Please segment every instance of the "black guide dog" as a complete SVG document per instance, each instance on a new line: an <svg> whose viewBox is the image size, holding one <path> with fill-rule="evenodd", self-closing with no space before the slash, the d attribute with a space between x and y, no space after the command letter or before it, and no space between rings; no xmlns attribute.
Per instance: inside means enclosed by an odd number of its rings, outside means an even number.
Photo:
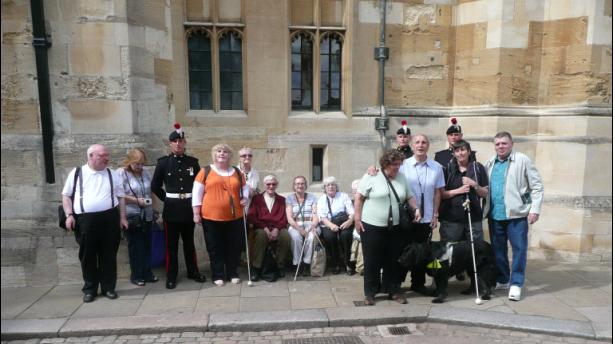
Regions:
<svg viewBox="0 0 615 344"><path fill-rule="evenodd" d="M471 245L470 241L451 242L435 241L430 241L423 243L411 243L403 251L398 261L401 265L411 270L416 266L422 265L427 267L427 275L433 277L436 285L435 298L431 303L443 303L447 296L448 279L465 271L471 279L471 286L461 293L468 295L475 293L475 285ZM477 240L474 244L475 248L479 293L482 300L490 300L492 291L496 284L496 272L495 257L490 244L482 240Z"/></svg>

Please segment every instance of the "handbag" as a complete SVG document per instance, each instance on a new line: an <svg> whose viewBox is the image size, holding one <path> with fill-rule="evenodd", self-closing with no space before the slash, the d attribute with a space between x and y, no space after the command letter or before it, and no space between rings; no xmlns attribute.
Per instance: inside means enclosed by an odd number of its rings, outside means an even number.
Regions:
<svg viewBox="0 0 615 344"><path fill-rule="evenodd" d="M261 278L265 281L270 282L274 282L280 277L279 270L277 264L275 250L274 252L273 246L277 243L270 243L267 247L264 255L262 265Z"/></svg>
<svg viewBox="0 0 615 344"><path fill-rule="evenodd" d="M399 214L399 225L402 231L409 231L412 229L413 217L411 214L412 212L407 202L405 201L401 201L395 189L387 176L385 175L386 180L390 189L392 190L397 202Z"/></svg>
<svg viewBox="0 0 615 344"><path fill-rule="evenodd" d="M316 241L313 245L311 264L310 268L311 276L316 277L321 277L324 275L326 266L326 252L324 246L320 240L319 235L313 235Z"/></svg>
<svg viewBox="0 0 615 344"><path fill-rule="evenodd" d="M164 264L166 260L165 254L166 250L165 237L165 233L157 223L153 221L151 229L151 243L150 264L152 268L160 266Z"/></svg>
<svg viewBox="0 0 615 344"><path fill-rule="evenodd" d="M66 223L67 217L63 207L63 205L59 205L58 208L58 215L59 227L65 230L67 230ZM77 180L81 172L81 167L77 166L75 169L72 193L70 197L71 201L71 205L73 213L74 215L74 203L73 205L74 198L76 191L76 186Z"/></svg>
<svg viewBox="0 0 615 344"><path fill-rule="evenodd" d="M327 203L329 210L329 214L331 214L331 216L330 221L336 225L340 226L349 219L349 217L345 210L341 212L334 215L332 214L331 205L328 196L326 196L327 198Z"/></svg>

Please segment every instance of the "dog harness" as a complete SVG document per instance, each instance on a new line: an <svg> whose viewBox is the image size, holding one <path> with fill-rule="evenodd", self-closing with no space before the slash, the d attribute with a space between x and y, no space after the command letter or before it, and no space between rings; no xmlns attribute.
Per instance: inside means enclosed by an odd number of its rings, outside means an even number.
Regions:
<svg viewBox="0 0 615 344"><path fill-rule="evenodd" d="M446 248L447 246L445 253L441 256L439 258L435 259L427 264L427 269L438 269L442 268L442 266L441 262L449 261L449 266L453 265L452 264L453 250L453 243L449 242L448 241Z"/></svg>

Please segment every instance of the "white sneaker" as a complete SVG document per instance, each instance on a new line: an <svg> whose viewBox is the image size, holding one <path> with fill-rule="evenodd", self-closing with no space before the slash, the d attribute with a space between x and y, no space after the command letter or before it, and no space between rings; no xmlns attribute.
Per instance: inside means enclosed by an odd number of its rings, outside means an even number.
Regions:
<svg viewBox="0 0 615 344"><path fill-rule="evenodd" d="M509 294L509 300L515 301L519 301L521 297L521 288L518 286L514 285L510 287Z"/></svg>
<svg viewBox="0 0 615 344"><path fill-rule="evenodd" d="M220 287L224 286L224 281L222 280L215 280L214 283L216 286Z"/></svg>
<svg viewBox="0 0 615 344"><path fill-rule="evenodd" d="M239 278L232 278L231 281L232 284L237 284L241 283L241 279Z"/></svg>
<svg viewBox="0 0 615 344"><path fill-rule="evenodd" d="M495 290L507 290L509 287L509 283L502 283L496 282Z"/></svg>

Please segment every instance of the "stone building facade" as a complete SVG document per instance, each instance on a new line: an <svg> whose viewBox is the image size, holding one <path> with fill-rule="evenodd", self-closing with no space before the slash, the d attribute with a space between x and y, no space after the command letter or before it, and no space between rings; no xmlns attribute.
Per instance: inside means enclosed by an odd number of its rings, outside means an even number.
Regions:
<svg viewBox="0 0 615 344"><path fill-rule="evenodd" d="M85 149L94 142L108 145L116 165L130 147L145 147L151 164L167 151L166 138L176 120L187 130L189 152L207 164L213 144L224 141L236 149L246 145L254 148L256 168L263 173L276 173L288 192L292 175L306 175L317 192L323 176L335 175L349 192L350 182L376 161L383 141L373 125L379 114L379 70L373 54L380 37L380 0L44 0L46 25L52 44L48 50L54 137L53 144L55 183L46 183L29 0L2 0L2 179L2 286L79 281L74 239L61 233L54 223L61 188L70 169L86 160ZM451 116L457 117L482 162L493 154L492 139L494 132L508 129L515 138L515 148L532 157L544 179L546 194L541 220L531 228L531 258L603 260L612 259L612 2L607 0L387 0L386 45L391 51L384 70L385 104L391 126L384 139L390 145L401 119L407 119L413 133L426 133L432 141L431 153L446 147L445 132Z"/></svg>

